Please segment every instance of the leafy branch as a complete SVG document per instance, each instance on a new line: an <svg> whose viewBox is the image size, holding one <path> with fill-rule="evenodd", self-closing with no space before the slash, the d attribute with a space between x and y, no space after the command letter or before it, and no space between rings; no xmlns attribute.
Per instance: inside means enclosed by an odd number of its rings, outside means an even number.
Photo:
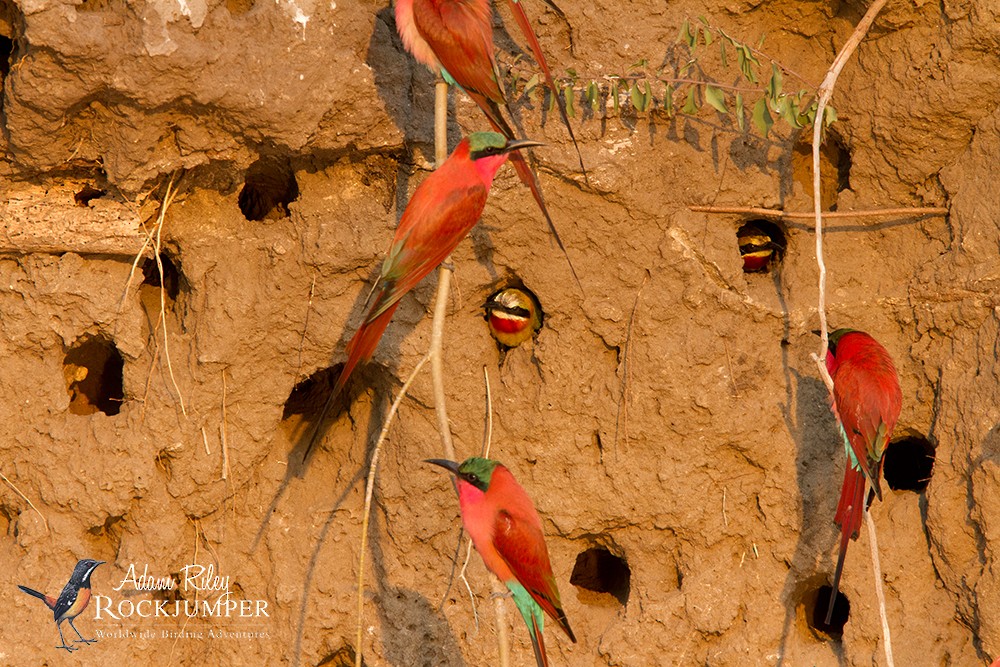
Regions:
<svg viewBox="0 0 1000 667"><path fill-rule="evenodd" d="M623 73L590 78L570 68L556 80L557 91L548 90L537 73L529 75L519 55L507 65L507 84L515 95L530 103L536 101L554 111L557 94L564 99L569 117L576 117L578 105L584 112L602 117L638 112L669 118L698 115L706 106L734 122L741 132L746 132L748 119L761 135L767 137L775 122L782 121L797 131L815 123L818 104L817 86L762 51L763 36L755 46L741 41L700 17L696 21L684 20L676 41L667 51L659 67L652 67L646 57L635 62ZM828 105L823 113L824 129L837 119L836 111ZM792 78L805 87L786 88ZM728 71L732 71L731 82L722 81Z"/></svg>

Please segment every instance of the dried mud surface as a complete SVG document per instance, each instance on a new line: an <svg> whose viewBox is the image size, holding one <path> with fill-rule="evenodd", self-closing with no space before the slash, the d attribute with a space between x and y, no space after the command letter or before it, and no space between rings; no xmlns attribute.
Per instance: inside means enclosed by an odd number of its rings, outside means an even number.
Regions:
<svg viewBox="0 0 1000 667"><path fill-rule="evenodd" d="M356 585L366 462L392 396L428 346L434 278L405 298L380 347L305 465L300 444L318 400L292 389L340 361L397 220L431 153L433 78L402 50L387 3L358 0L225 1L0 0L0 33L13 47L3 79L0 196L0 472L35 505L0 483L0 664L219 664L342 665L355 632ZM481 223L457 250L444 353L450 414L460 457L480 451L484 422L483 367L491 374L494 414L493 451L530 491L542 515L555 572L579 644L548 630L552 665L881 665L881 640L866 533L850 547L842 588L852 606L839 641L812 630L809 615L835 564L834 512L844 457L810 353L817 351L816 267L811 224L790 222L781 270L764 276L743 274L735 236L741 217L691 213L691 203L811 210L807 170L787 129L765 142L710 114L674 121L639 113L574 121L591 183L581 184L564 127L536 105L518 107L526 134L549 144L538 152L543 187L582 283L582 293L512 170L501 172ZM1000 653L1000 255L1000 109L1000 11L982 2L891 2L843 74L835 98L839 144L850 154L849 186L834 194L838 209L948 205L948 217L832 222L825 237L831 323L870 331L897 360L905 399L897 434L924 437L937 449L933 475L925 492L891 491L873 505L897 665L982 665ZM474 555L467 570L480 627L462 582L450 580L459 536L457 502L443 475L419 461L440 454L428 375L418 378L391 429L377 479L366 584L365 659L367 665L494 665L496 646L490 575ZM663 55L685 18L700 15L750 42L766 32L766 51L816 82L866 8L860 2L563 2L575 35L538 1L525 3L555 66L597 78ZM83 556L108 561L94 575L94 593L114 596L131 563L160 577L201 562L230 577L233 597L269 602L267 618L190 620L186 630L265 631L264 639L109 637L68 656L57 650L49 613L15 584L56 591ZM500 358L480 310L487 294L515 280L536 292L547 317L537 340ZM148 266L130 279L132 260L168 175L186 169L162 228L164 255L175 269L164 298L167 346L159 329L160 294ZM113 344L121 358L122 391L106 414L90 403L79 367L119 372L99 355ZM249 221L239 205L244 182L256 178L292 193L263 220ZM77 624L85 634L181 628L176 619L95 619L89 609ZM452 92L450 140L484 125L474 105ZM510 608L513 665L534 665L522 624ZM596 573L610 593L587 590L582 553L606 550ZM500 6L496 41L507 57L517 49L514 24ZM89 186L107 193L77 206L72 198Z"/></svg>

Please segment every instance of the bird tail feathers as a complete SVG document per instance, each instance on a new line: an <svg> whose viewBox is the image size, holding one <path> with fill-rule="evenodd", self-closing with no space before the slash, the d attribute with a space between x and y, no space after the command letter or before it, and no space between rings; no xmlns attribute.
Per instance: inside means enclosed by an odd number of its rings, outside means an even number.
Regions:
<svg viewBox="0 0 1000 667"><path fill-rule="evenodd" d="M22 585L18 585L18 588L25 593L41 600L48 606L52 606L50 603L48 596L40 592L30 588Z"/></svg>
<svg viewBox="0 0 1000 667"><path fill-rule="evenodd" d="M537 667L548 667L547 657L544 644L543 631L532 614L532 622L529 633L531 640L534 653L536 659Z"/></svg>
<svg viewBox="0 0 1000 667"><path fill-rule="evenodd" d="M841 539L837 565L825 621L828 626L831 622L834 606L838 593L846 553L850 540L858 537L863 514L867 485L865 475L859 470L855 470L849 463L845 469L845 474L840 497L834 521L841 527Z"/></svg>
<svg viewBox="0 0 1000 667"><path fill-rule="evenodd" d="M372 320L363 322L346 347L347 359L332 391L326 401L315 424L312 435L303 455L304 459L308 457L318 438L322 426L330 407L341 392L358 364L368 361L373 354L398 305L397 300Z"/></svg>

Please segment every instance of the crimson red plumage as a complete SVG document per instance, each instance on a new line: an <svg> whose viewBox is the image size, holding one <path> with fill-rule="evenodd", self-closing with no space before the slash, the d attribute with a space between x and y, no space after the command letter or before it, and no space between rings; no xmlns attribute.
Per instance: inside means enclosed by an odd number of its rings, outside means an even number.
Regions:
<svg viewBox="0 0 1000 667"><path fill-rule="evenodd" d="M553 619L572 641L576 641L562 607L542 529L541 520L529 496L506 467L498 463L493 471L488 488L484 493L467 482L459 479L459 493L463 522L486 566L502 581L517 580L549 617Z"/></svg>
<svg viewBox="0 0 1000 667"><path fill-rule="evenodd" d="M417 187L400 221L379 279L379 286L365 319L347 346L347 359L334 388L333 395L339 394L357 365L370 359L403 295L412 289L448 256L479 220L486 203L493 176L506 159L506 153L473 161L470 154L470 138L464 138L445 163Z"/></svg>
<svg viewBox="0 0 1000 667"><path fill-rule="evenodd" d="M841 527L841 543L826 620L830 624L849 541L857 538L865 509L867 481L881 500L880 479L884 454L901 411L902 397L897 371L887 350L866 332L839 330L831 334L831 348L825 361L834 383L833 410L860 468L855 468L849 457L846 463L844 479L834 521Z"/></svg>

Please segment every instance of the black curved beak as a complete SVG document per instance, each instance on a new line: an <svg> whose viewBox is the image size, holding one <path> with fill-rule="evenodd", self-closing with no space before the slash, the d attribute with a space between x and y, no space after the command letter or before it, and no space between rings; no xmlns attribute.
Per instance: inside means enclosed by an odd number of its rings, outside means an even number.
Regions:
<svg viewBox="0 0 1000 667"><path fill-rule="evenodd" d="M453 474L458 475L459 464L453 461L444 459L428 459L423 462L433 464L444 468Z"/></svg>
<svg viewBox="0 0 1000 667"><path fill-rule="evenodd" d="M521 149L546 145L542 142L526 139L522 140L516 140L508 142L504 150L505 153Z"/></svg>

